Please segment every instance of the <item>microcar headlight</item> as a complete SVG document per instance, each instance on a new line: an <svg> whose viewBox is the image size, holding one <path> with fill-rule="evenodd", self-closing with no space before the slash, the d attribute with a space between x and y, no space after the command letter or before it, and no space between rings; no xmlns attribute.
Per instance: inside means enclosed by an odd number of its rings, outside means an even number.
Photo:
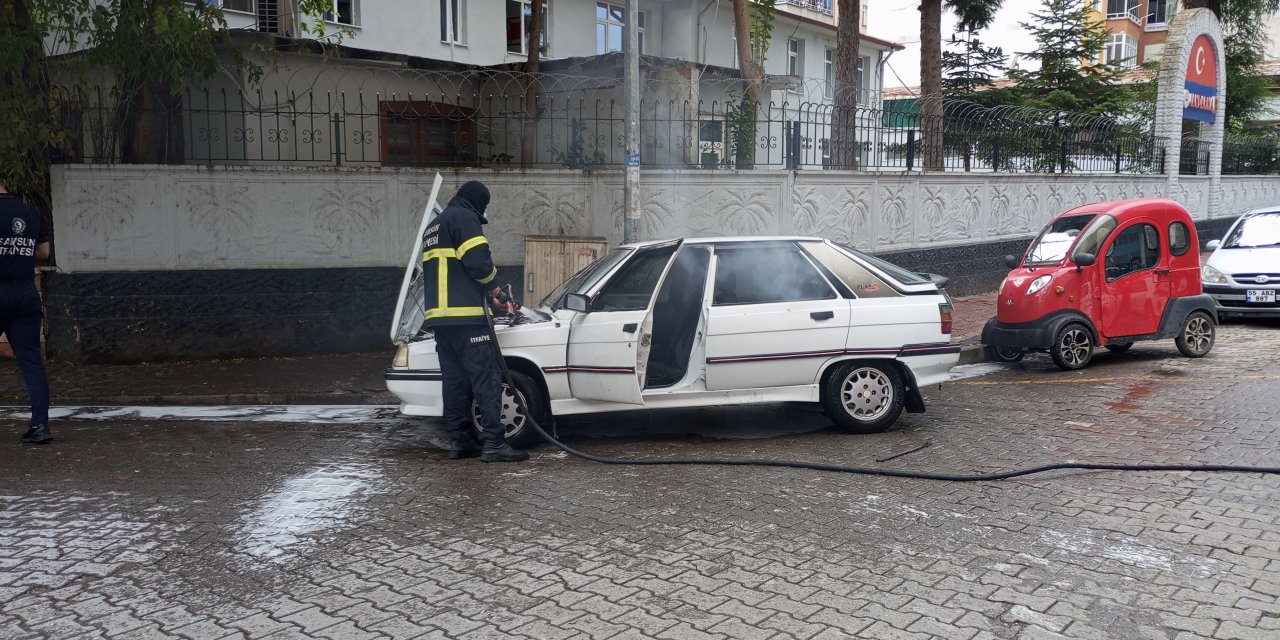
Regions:
<svg viewBox="0 0 1280 640"><path fill-rule="evenodd" d="M1030 284L1027 289L1027 295L1034 294L1045 287L1051 280L1051 275L1042 275L1042 276L1035 278Z"/></svg>
<svg viewBox="0 0 1280 640"><path fill-rule="evenodd" d="M400 345L397 349L393 362L393 367L400 368L408 368L408 348L404 345Z"/></svg>
<svg viewBox="0 0 1280 640"><path fill-rule="evenodd" d="M1227 279L1225 275L1208 264L1207 264L1202 267L1202 282L1213 284L1227 284Z"/></svg>

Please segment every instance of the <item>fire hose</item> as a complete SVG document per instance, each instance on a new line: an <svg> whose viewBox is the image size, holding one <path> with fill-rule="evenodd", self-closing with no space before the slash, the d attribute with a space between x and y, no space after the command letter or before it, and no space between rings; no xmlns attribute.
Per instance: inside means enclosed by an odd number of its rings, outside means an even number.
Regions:
<svg viewBox="0 0 1280 640"><path fill-rule="evenodd" d="M590 454L571 447L548 433L537 421L514 384L499 345L491 311L486 304L485 309L490 340L502 370L505 383L529 424L543 440L570 455L586 460L605 464L646 466L659 465L698 465L779 467L887 477L956 482L996 481L1061 470L1152 472L1214 472L1280 474L1280 467L1263 467L1240 465L1196 464L1119 464L1071 462L1051 464L985 474L956 474L909 471L796 461L754 458L731 459L693 458L621 459Z"/></svg>

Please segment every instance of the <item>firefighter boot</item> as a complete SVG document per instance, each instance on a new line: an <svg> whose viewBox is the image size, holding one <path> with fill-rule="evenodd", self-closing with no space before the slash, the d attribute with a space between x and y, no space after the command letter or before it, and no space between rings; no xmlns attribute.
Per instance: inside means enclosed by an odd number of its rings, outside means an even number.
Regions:
<svg viewBox="0 0 1280 640"><path fill-rule="evenodd" d="M460 429L456 431L450 430L451 444L448 456L449 460L456 460L477 457L481 455L482 450L482 446L480 442L473 431L469 429Z"/></svg>
<svg viewBox="0 0 1280 640"><path fill-rule="evenodd" d="M496 444L486 443L481 454L481 460L485 462L517 462L527 460L529 457L525 451L511 447L504 441L500 441Z"/></svg>

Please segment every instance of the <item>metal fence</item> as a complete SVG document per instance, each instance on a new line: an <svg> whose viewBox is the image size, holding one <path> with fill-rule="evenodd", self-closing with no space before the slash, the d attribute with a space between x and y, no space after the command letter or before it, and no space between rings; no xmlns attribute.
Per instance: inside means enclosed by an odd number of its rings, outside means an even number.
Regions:
<svg viewBox="0 0 1280 640"><path fill-rule="evenodd" d="M193 91L183 94L180 107L145 114L161 120L171 163L399 166L615 168L625 164L625 126L623 102L604 91L544 92L528 114L523 95ZM1133 126L1093 117L1022 108L992 108L944 100L938 136L927 141L920 101L890 102L840 110L827 101L776 101L748 104L725 95L723 100L646 99L640 110L641 159L643 167L704 169L767 168L801 170L840 168L874 171L1030 172L1047 173L1163 173L1165 141ZM66 161L119 162L119 106L93 91L80 100L71 121L76 150ZM1224 144L1224 173L1277 172L1275 143L1253 142ZM1209 148L1197 140L1183 140L1183 172L1206 173Z"/></svg>

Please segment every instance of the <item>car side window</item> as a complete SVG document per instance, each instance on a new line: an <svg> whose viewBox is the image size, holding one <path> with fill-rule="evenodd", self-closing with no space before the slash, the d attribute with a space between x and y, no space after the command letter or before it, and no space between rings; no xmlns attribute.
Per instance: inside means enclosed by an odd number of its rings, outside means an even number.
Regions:
<svg viewBox="0 0 1280 640"><path fill-rule="evenodd" d="M724 247L716 249L717 262L713 295L713 305L753 304L807 300L835 299L837 294L801 253L799 248L793 245L750 247Z"/></svg>
<svg viewBox="0 0 1280 640"><path fill-rule="evenodd" d="M1105 265L1107 281L1112 281L1135 272L1153 268L1158 264L1160 256L1160 246L1158 232L1153 225L1143 223L1136 224L1121 231L1116 235L1107 252Z"/></svg>
<svg viewBox="0 0 1280 640"><path fill-rule="evenodd" d="M593 307L594 311L618 311L647 309L655 289L662 274L676 249L675 245L640 251L619 269L609 280L594 298Z"/></svg>
<svg viewBox="0 0 1280 640"><path fill-rule="evenodd" d="M1187 225L1181 222L1175 221L1170 224L1169 229L1169 240L1171 255L1178 256L1184 255L1189 249L1190 245L1190 234Z"/></svg>

